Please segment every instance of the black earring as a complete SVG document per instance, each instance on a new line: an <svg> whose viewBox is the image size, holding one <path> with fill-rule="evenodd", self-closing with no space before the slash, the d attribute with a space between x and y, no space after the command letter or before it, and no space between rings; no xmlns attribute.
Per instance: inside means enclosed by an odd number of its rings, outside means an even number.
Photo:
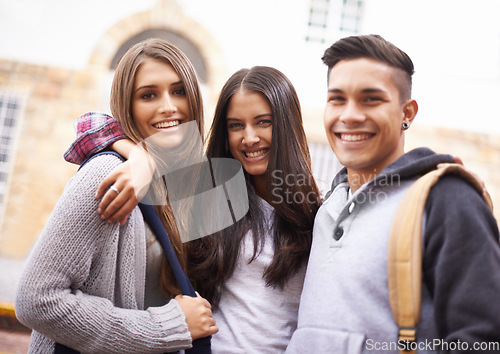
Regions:
<svg viewBox="0 0 500 354"><path fill-rule="evenodd" d="M403 130L407 130L409 127L410 126L409 123L405 122L403 122L402 125Z"/></svg>

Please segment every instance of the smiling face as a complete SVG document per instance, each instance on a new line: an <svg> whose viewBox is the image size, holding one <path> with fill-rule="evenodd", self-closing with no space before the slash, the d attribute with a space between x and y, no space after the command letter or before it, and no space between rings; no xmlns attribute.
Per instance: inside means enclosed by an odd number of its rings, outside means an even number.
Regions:
<svg viewBox="0 0 500 354"><path fill-rule="evenodd" d="M393 162L404 153L404 137L401 126L403 121L411 122L416 114L417 106L415 101L401 102L399 90L395 83L394 74L395 69L383 63L367 58L342 60L332 68L329 77L327 103L324 114L324 122L327 135L330 144L340 162L347 167L349 175L354 172L362 175L362 179L366 182L380 172L384 167ZM363 176L372 176L367 178Z"/></svg>
<svg viewBox="0 0 500 354"><path fill-rule="evenodd" d="M162 134L155 137L155 141L161 141L161 146L166 147L170 147L179 145L183 138L179 125L192 119L189 115L189 107L184 85L178 74L170 64L154 59L149 58L144 61L139 69L135 78L132 100L132 110L133 118L142 137L146 138L158 133Z"/></svg>
<svg viewBox="0 0 500 354"><path fill-rule="evenodd" d="M272 138L272 117L270 105L266 99L262 94L254 92L244 92L238 91L231 99L228 106L227 117L228 140L230 151L233 157L241 163L246 172L253 177L264 177L268 167Z"/></svg>

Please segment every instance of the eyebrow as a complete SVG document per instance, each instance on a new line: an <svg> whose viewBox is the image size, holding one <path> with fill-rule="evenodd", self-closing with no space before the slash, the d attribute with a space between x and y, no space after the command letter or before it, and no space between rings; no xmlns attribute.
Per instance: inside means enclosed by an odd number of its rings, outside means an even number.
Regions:
<svg viewBox="0 0 500 354"><path fill-rule="evenodd" d="M270 113L265 113L267 114L263 114L255 116L253 119L258 119L264 117L271 116L272 118L272 114ZM238 118L234 118L228 117L227 116L226 121L232 120L236 120L237 121L242 120Z"/></svg>
<svg viewBox="0 0 500 354"><path fill-rule="evenodd" d="M381 89L373 88L368 88L364 89L360 92L365 94L368 93L386 93L386 91ZM333 88L328 90L329 93L342 93L344 92L340 89Z"/></svg>
<svg viewBox="0 0 500 354"><path fill-rule="evenodd" d="M157 85L144 85L139 87L134 91L137 92L143 89L149 89L157 87ZM170 86L175 86L182 85L183 83L183 81L181 79L180 81L172 83Z"/></svg>

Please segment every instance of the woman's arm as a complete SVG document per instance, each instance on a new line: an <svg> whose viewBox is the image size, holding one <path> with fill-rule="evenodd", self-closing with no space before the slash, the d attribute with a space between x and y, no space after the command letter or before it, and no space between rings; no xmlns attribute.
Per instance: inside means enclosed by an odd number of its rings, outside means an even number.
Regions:
<svg viewBox="0 0 500 354"><path fill-rule="evenodd" d="M81 164L87 159L99 152L106 149L112 149L130 161L116 167L103 181L97 190L96 198L102 198L97 211L105 221L112 223L119 221L122 226L134 208L144 196L152 179L152 171L154 171L154 163L147 156L143 149L135 144L126 137L120 124L116 119L104 113L96 112L89 112L77 118L75 124L77 136L75 140L64 156L66 161L77 164ZM112 190L108 189L111 185L115 185Z"/></svg>
<svg viewBox="0 0 500 354"><path fill-rule="evenodd" d="M123 156L127 158L128 160L113 170L100 184L96 192L95 198L102 198L97 211L103 220L113 223L118 221L123 225L129 215L146 193L152 180L155 169L155 163L143 149L138 145L133 144L131 141L125 139L117 141L113 144L112 148ZM111 190L110 186L115 186Z"/></svg>

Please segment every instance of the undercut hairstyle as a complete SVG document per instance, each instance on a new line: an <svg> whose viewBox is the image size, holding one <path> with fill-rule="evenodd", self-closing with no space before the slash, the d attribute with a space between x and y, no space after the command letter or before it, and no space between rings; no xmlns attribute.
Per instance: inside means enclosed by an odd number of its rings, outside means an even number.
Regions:
<svg viewBox="0 0 500 354"><path fill-rule="evenodd" d="M246 216L235 224L216 234L199 240L197 250L189 255L195 263L192 273L199 279L196 283L201 294L216 301L223 284L234 272L246 234L251 231L254 248L251 263L262 250L264 242L273 242L274 255L271 262L264 272L263 278L268 286L283 288L291 277L295 274L307 263L311 245L314 218L321 202L319 190L312 175L309 151L303 125L299 100L293 85L283 73L271 67L257 66L250 69L241 69L230 77L221 91L209 135L206 155L210 158L218 157L233 158L228 143L227 112L232 97L239 92L260 93L267 101L271 109L272 119L272 138L269 161L266 173L266 188L274 209L272 239L265 240L266 236L265 229L269 222L262 212L259 198L251 181L251 176L245 172L249 204L249 210ZM288 195L306 197L298 202ZM287 176L287 183L279 183L282 176Z"/></svg>
<svg viewBox="0 0 500 354"><path fill-rule="evenodd" d="M322 59L324 64L328 66L328 79L333 68L339 61L363 58L367 58L384 63L394 69L393 73L394 81L400 92L400 99L402 102L411 98L412 82L412 76L414 72L414 66L412 61L406 53L387 40L380 36L371 34L373 35L366 35L352 36L340 39L325 51Z"/></svg>

